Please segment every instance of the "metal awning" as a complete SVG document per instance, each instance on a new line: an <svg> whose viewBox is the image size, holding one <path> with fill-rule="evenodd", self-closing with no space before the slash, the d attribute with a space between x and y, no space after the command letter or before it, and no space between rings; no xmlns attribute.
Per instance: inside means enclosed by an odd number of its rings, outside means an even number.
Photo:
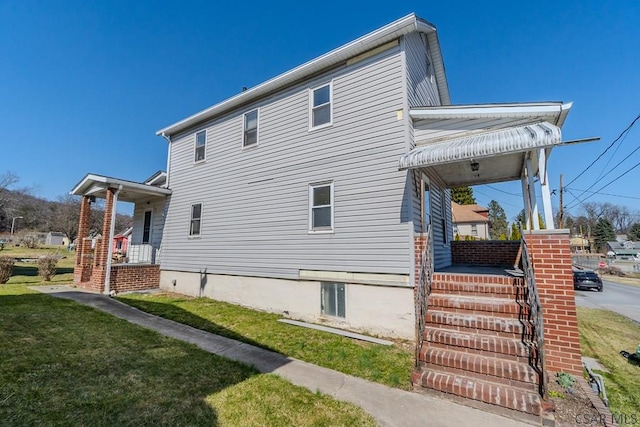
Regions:
<svg viewBox="0 0 640 427"><path fill-rule="evenodd" d="M561 143L561 132L560 128L547 122L514 127L457 138L417 147L401 157L398 164L400 170L441 165L469 160L475 160L530 151L536 149L551 147Z"/></svg>

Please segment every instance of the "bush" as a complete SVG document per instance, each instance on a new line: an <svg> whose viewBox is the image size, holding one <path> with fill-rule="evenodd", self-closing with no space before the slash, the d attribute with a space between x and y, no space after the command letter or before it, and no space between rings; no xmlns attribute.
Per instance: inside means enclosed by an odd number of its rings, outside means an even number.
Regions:
<svg viewBox="0 0 640 427"><path fill-rule="evenodd" d="M15 261L13 257L0 257L0 284L7 283L11 276L13 271L13 266Z"/></svg>
<svg viewBox="0 0 640 427"><path fill-rule="evenodd" d="M600 268L599 271L601 274L605 274L614 275L619 277L623 277L626 275L620 268L612 266L608 266L604 268Z"/></svg>
<svg viewBox="0 0 640 427"><path fill-rule="evenodd" d="M37 259L39 260L37 262L39 276L45 281L50 281L55 276L56 272L56 267L58 260L56 257L50 256L44 256Z"/></svg>
<svg viewBox="0 0 640 427"><path fill-rule="evenodd" d="M35 249L39 247L40 243L40 239L37 234L32 233L29 233L22 235L17 239L19 244L27 248L31 249Z"/></svg>

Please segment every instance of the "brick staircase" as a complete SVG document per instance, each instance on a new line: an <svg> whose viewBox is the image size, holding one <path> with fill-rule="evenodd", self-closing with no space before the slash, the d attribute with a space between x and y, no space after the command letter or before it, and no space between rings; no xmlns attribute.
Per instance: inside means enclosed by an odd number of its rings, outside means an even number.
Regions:
<svg viewBox="0 0 640 427"><path fill-rule="evenodd" d="M419 353L419 366L413 374L414 385L534 415L541 415L541 399L538 391L539 375L529 364L530 350L533 345L530 341L532 326L527 319L528 309L524 297L526 289L522 279L507 276L434 273L422 346Z"/></svg>

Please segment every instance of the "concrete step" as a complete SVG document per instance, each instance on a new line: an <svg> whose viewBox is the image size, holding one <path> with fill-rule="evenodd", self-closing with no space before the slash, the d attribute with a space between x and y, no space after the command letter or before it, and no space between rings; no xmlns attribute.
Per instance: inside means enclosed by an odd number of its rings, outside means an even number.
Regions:
<svg viewBox="0 0 640 427"><path fill-rule="evenodd" d="M414 372L412 378L414 385L455 395L535 415L541 415L541 400L538 394L529 390L525 390L515 387L469 377L464 375L460 375L433 370L421 370Z"/></svg>
<svg viewBox="0 0 640 427"><path fill-rule="evenodd" d="M429 347L420 357L421 365L427 370L433 370L445 372L450 374L463 375L478 379L537 392L538 388L539 375L532 367L524 363L476 354L467 352Z"/></svg>

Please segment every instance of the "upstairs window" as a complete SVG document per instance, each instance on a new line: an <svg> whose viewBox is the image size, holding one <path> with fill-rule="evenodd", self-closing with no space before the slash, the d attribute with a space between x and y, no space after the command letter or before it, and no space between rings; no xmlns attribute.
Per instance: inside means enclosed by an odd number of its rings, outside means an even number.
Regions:
<svg viewBox="0 0 640 427"><path fill-rule="evenodd" d="M313 89L310 92L311 99L310 102L311 107L310 118L310 128L314 128L331 125L332 123L332 88L331 84L326 84L326 85Z"/></svg>
<svg viewBox="0 0 640 427"><path fill-rule="evenodd" d="M195 150L195 155L194 162L200 162L205 160L206 143L206 130L204 130L196 133Z"/></svg>
<svg viewBox="0 0 640 427"><path fill-rule="evenodd" d="M310 206L309 215L309 232L333 232L333 183L322 184L310 185L309 190L309 202Z"/></svg>
<svg viewBox="0 0 640 427"><path fill-rule="evenodd" d="M201 230L202 208L202 203L191 204L190 226L189 231L189 236L194 237L200 236Z"/></svg>
<svg viewBox="0 0 640 427"><path fill-rule="evenodd" d="M243 147L257 145L258 141L258 111L257 109L244 114L244 128Z"/></svg>

